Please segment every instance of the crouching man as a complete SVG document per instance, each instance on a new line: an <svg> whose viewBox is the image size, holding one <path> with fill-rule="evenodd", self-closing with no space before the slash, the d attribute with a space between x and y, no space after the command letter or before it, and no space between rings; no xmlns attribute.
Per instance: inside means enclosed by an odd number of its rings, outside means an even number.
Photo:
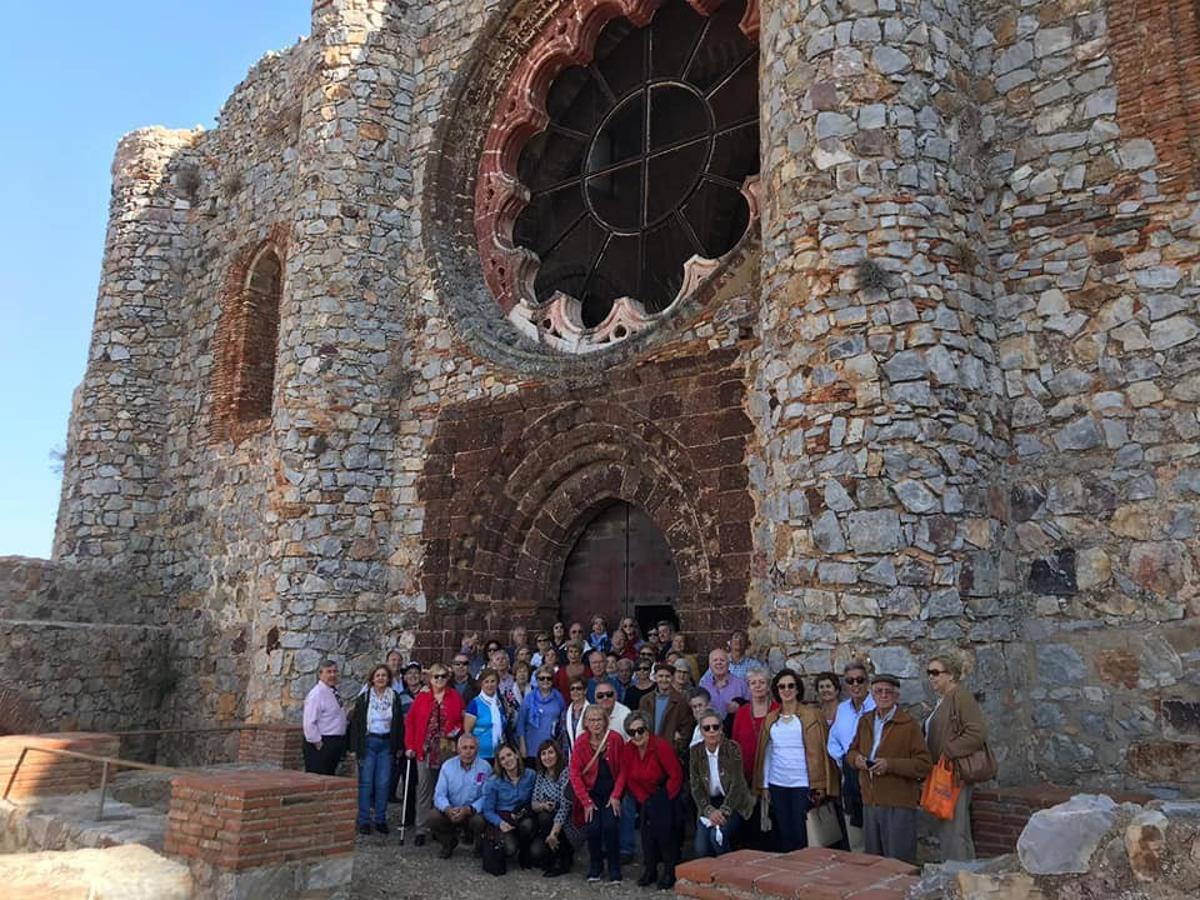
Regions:
<svg viewBox="0 0 1200 900"><path fill-rule="evenodd" d="M433 808L429 815L428 824L431 833L441 846L440 858L449 858L460 840L468 844L474 843L476 837L483 832L485 824L482 814L484 785L491 773L489 764L478 757L478 739L467 731L459 736L457 742L457 756L441 764L434 792Z"/></svg>

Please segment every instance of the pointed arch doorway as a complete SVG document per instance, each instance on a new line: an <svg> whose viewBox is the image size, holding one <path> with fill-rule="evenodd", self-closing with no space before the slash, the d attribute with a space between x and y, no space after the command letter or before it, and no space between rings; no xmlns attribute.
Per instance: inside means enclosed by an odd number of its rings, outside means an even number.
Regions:
<svg viewBox="0 0 1200 900"><path fill-rule="evenodd" d="M644 633L662 618L679 624L674 604L680 593L679 578L674 558L663 533L647 514L638 507L622 500L614 500L595 511L583 526L563 565L559 596L559 612L563 622L583 622L586 632L592 615L603 615L612 630L624 616L634 616Z"/></svg>

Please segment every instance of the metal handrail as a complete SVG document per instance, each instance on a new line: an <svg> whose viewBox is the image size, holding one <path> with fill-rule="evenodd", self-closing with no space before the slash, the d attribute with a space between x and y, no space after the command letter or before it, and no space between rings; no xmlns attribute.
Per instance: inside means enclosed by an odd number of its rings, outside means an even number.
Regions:
<svg viewBox="0 0 1200 900"><path fill-rule="evenodd" d="M115 757L102 756L63 749L25 745L22 750L5 788L3 799L7 800L19 770L25 759L27 753L31 750L102 763L102 767L99 802L95 821L101 821L103 817L110 763L117 768L126 768L169 773L189 771L181 768L136 762Z"/></svg>

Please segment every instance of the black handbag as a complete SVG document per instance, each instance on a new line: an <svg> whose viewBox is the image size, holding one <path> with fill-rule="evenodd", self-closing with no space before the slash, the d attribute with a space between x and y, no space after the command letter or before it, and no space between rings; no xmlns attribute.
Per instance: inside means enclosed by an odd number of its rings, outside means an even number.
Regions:
<svg viewBox="0 0 1200 900"><path fill-rule="evenodd" d="M496 827L488 827L482 836L482 843L481 850L483 871L494 876L504 876L507 871L507 861L503 836Z"/></svg>

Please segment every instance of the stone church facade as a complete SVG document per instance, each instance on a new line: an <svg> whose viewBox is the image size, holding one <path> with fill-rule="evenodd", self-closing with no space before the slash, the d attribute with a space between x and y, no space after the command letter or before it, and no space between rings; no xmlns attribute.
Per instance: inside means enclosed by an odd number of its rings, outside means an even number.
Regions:
<svg viewBox="0 0 1200 900"><path fill-rule="evenodd" d="M516 623L546 625L567 611L607 608L598 521L606 517L626 546L662 548L644 593L702 648L743 626L766 655L814 674L860 654L904 678L907 701L924 699L924 657L957 648L991 721L1005 780L1196 789L1200 765L1200 542L1200 105L1200 7L1189 0L454 0L315 0L311 38L262 60L235 90L212 131L137 130L118 145L103 273L86 376L74 400L53 567L39 577L131 586L110 599L130 623L164 630L169 687L157 713L128 707L90 725L194 725L294 717L322 656L343 659L357 676L396 643L422 661L449 654L466 628L499 635Z"/></svg>

